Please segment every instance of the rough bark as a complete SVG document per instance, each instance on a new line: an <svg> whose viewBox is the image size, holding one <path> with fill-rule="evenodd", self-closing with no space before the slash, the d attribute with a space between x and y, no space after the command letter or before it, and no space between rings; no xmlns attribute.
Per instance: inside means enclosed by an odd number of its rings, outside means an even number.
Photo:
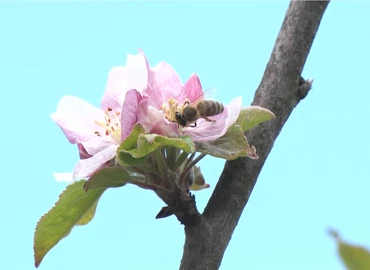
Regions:
<svg viewBox="0 0 370 270"><path fill-rule="evenodd" d="M283 126L296 105L306 96L310 87L300 87L308 84L301 81L301 73L328 2L329 1L291 1L261 82L256 92L252 105L258 105L270 110L276 115L276 119L258 126L246 134L250 144L255 146L260 157L257 161L246 158L240 158L226 163L217 185L206 207L197 224L185 224L186 239L180 269L184 270L209 269L218 269L221 263L222 258L234 230L256 182L259 174L272 147Z"/></svg>

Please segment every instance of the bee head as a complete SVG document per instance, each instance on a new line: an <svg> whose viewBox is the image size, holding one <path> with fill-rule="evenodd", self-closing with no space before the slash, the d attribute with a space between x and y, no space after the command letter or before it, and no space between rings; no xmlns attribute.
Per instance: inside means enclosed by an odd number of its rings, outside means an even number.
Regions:
<svg viewBox="0 0 370 270"><path fill-rule="evenodd" d="M196 108L197 107L195 107L187 106L189 107L185 107L182 112L182 118L187 122L192 122L196 120L197 118L198 112Z"/></svg>
<svg viewBox="0 0 370 270"><path fill-rule="evenodd" d="M180 112L176 112L175 115L176 120L178 124L184 127L187 125L187 121L185 121L185 120L181 114Z"/></svg>

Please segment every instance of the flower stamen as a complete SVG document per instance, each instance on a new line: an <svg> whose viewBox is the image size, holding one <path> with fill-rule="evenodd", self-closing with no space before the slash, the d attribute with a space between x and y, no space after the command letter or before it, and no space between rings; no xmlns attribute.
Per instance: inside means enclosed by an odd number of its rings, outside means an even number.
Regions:
<svg viewBox="0 0 370 270"><path fill-rule="evenodd" d="M178 106L178 101L172 98L170 98L167 102L163 103L162 107L161 108L166 119L171 122L177 122L176 119L176 113L178 110L179 104Z"/></svg>
<svg viewBox="0 0 370 270"><path fill-rule="evenodd" d="M104 121L99 121L95 120L95 123L101 127L105 130L105 134L106 136L110 136L114 139L118 141L120 141L121 131L120 125L121 125L120 121L119 112L114 112L112 108L109 107L104 113ZM102 137L102 134L98 131L93 132L98 136Z"/></svg>

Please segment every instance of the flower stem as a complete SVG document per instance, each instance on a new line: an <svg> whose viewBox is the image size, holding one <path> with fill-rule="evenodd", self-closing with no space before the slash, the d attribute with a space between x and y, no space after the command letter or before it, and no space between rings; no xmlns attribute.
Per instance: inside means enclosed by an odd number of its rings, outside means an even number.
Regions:
<svg viewBox="0 0 370 270"><path fill-rule="evenodd" d="M146 163L140 166L140 168L144 170L145 172L149 172L155 175L160 176L160 172L158 172L158 168L154 165L148 162L146 162Z"/></svg>
<svg viewBox="0 0 370 270"><path fill-rule="evenodd" d="M169 183L170 185L170 178L167 169L167 167L164 156L161 151L162 150L157 150L153 152L154 156L162 181L164 181L164 186L166 187Z"/></svg>
<svg viewBox="0 0 370 270"><path fill-rule="evenodd" d="M184 168L188 166L188 165L193 159L196 153L197 152L195 152L190 155L190 156L187 160L184 166Z"/></svg>
<svg viewBox="0 0 370 270"><path fill-rule="evenodd" d="M176 171L184 162L188 155L188 153L184 152L182 152L178 157L173 166L171 167L172 171Z"/></svg>
<svg viewBox="0 0 370 270"><path fill-rule="evenodd" d="M203 158L207 155L203 153L200 153L195 159L188 163L181 174L180 173L179 182L180 186L183 187L185 186L185 183L183 183L185 180L186 175L187 175L193 166Z"/></svg>
<svg viewBox="0 0 370 270"><path fill-rule="evenodd" d="M167 148L166 149L166 161L168 165L169 168L173 169L177 158L179 155L179 149L178 149L174 147L169 147Z"/></svg>

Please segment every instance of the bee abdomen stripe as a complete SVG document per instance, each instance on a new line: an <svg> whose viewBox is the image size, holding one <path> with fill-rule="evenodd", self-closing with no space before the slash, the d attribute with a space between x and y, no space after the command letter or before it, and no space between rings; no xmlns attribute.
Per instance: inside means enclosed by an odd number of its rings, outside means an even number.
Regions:
<svg viewBox="0 0 370 270"><path fill-rule="evenodd" d="M213 116L219 114L223 112L224 108L223 104L216 101L205 101L207 102L202 102L198 104L198 110L202 112L201 114L204 116Z"/></svg>

